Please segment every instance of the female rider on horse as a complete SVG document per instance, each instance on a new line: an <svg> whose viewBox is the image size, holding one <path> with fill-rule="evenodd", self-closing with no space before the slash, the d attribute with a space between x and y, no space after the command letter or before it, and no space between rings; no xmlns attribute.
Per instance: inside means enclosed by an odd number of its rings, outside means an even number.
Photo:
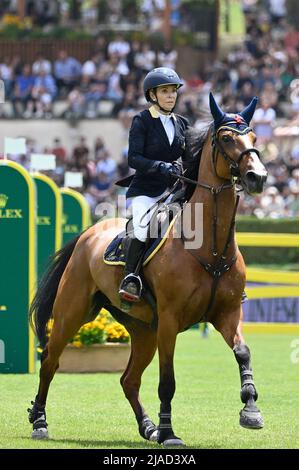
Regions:
<svg viewBox="0 0 299 470"><path fill-rule="evenodd" d="M175 115L173 111L177 100L177 91L184 84L175 71L169 68L159 67L149 72L144 79L143 88L146 100L153 104L150 108L142 111L134 117L129 135L128 165L137 171L132 180L126 195L132 201L133 229L126 257L125 276L119 288L119 293L122 299L131 302L136 302L140 300L142 285L139 276L134 274L140 258L144 253L148 227L143 218L144 214L164 195L175 180L176 175L181 174L181 165L177 160L184 156L185 144L185 132L189 125L187 119L179 115Z"/></svg>

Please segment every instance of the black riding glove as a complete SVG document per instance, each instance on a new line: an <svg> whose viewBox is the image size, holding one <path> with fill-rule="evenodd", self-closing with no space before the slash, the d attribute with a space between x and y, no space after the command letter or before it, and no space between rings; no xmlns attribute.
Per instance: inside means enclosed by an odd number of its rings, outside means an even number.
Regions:
<svg viewBox="0 0 299 470"><path fill-rule="evenodd" d="M167 177L175 177L179 175L181 175L181 169L180 165L176 162L172 163L164 162L160 162L159 166L158 167L158 171L163 175Z"/></svg>
<svg viewBox="0 0 299 470"><path fill-rule="evenodd" d="M174 161L172 164L173 167L172 172L176 175L180 175L178 176L182 175L183 171L182 164L177 161Z"/></svg>

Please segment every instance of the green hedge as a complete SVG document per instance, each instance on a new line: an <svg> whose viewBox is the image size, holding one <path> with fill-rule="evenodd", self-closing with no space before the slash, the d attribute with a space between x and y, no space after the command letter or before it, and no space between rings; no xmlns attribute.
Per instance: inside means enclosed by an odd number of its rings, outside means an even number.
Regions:
<svg viewBox="0 0 299 470"><path fill-rule="evenodd" d="M240 250L245 260L246 264L282 264L282 265L295 263L299 263L299 249L295 247L286 248L272 247L247 247L241 246ZM294 233L299 234L299 219L258 219L254 217L246 216L238 216L236 224L237 230L239 232L279 233Z"/></svg>
<svg viewBox="0 0 299 470"><path fill-rule="evenodd" d="M268 218L262 219L257 219L256 217L246 216L238 216L236 220L237 227L237 231L242 232L249 232L272 233L295 233L299 234L299 219L295 218L277 219L272 219Z"/></svg>

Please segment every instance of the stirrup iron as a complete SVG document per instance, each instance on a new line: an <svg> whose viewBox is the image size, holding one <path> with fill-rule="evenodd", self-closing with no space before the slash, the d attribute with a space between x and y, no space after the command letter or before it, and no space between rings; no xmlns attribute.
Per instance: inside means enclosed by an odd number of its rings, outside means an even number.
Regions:
<svg viewBox="0 0 299 470"><path fill-rule="evenodd" d="M142 292L142 282L140 276L137 275L133 273L130 273L124 278L122 282L119 290L119 294L123 300L130 302L136 302L140 301L141 296Z"/></svg>

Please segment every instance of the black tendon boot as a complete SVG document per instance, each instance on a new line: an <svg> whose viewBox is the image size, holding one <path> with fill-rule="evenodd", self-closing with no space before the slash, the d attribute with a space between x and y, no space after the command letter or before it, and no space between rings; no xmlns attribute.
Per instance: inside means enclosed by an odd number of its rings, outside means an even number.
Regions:
<svg viewBox="0 0 299 470"><path fill-rule="evenodd" d="M140 278L138 274L139 269L135 269L140 266L139 259L141 262L141 257L143 257L145 249L145 242L140 241L136 238L132 238L130 242L126 257L125 276L120 286L119 290L119 294L122 299L128 302L137 302L140 300L142 288L142 283Z"/></svg>

